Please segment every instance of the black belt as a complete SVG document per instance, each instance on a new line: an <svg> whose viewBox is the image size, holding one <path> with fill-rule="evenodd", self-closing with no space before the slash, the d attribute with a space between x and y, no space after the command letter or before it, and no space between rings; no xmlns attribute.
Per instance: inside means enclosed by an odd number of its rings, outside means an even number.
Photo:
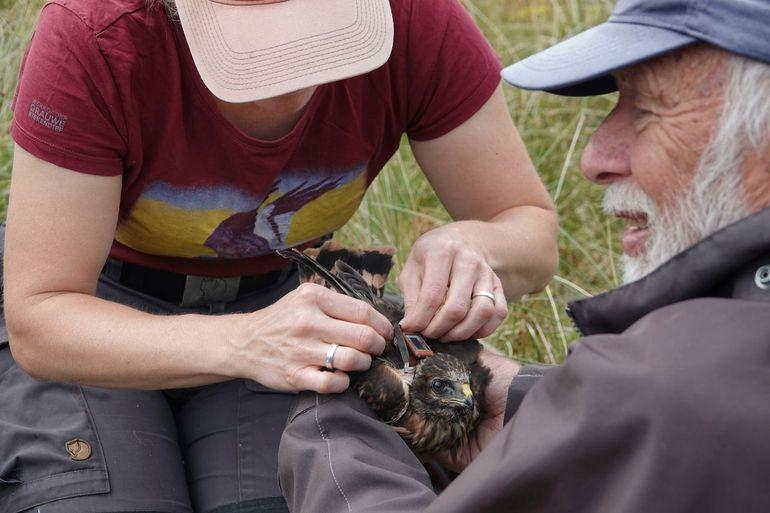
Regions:
<svg viewBox="0 0 770 513"><path fill-rule="evenodd" d="M250 293L267 288L282 282L292 270L291 266L284 269L256 276L247 276L220 278L188 275L146 267L109 258L106 262L102 272L107 277L129 288L156 298L185 307L194 307L228 303Z"/></svg>

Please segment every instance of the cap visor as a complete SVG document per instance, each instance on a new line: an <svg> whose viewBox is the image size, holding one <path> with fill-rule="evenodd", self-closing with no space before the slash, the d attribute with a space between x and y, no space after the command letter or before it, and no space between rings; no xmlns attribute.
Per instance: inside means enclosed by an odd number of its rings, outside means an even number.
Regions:
<svg viewBox="0 0 770 513"><path fill-rule="evenodd" d="M240 103L259 100L365 73L382 66L389 58L393 43L393 21L389 0L296 0L260 5L227 5L205 0L177 0L181 23L197 69L203 81L214 95L227 102Z"/></svg>
<svg viewBox="0 0 770 513"><path fill-rule="evenodd" d="M567 96L587 96L608 93L616 90L616 84L610 73L693 43L698 40L677 32L650 26L613 22L607 22L590 29L504 69L502 73L503 79L510 84L523 89L544 91Z"/></svg>

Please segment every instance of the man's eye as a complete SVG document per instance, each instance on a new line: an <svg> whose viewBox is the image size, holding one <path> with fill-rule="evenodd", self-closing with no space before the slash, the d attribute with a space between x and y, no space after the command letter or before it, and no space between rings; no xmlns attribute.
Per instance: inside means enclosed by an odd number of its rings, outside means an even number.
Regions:
<svg viewBox="0 0 770 513"><path fill-rule="evenodd" d="M656 115L653 111L647 109L641 108L637 106L637 107L634 108L634 112L635 116L637 119L644 118Z"/></svg>
<svg viewBox="0 0 770 513"><path fill-rule="evenodd" d="M659 118L654 112L636 108L633 120L633 126L637 132L643 132L647 127L656 122Z"/></svg>
<svg viewBox="0 0 770 513"><path fill-rule="evenodd" d="M440 393L444 391L446 387L446 383L444 381L440 380L436 380L432 382L432 388L435 392Z"/></svg>

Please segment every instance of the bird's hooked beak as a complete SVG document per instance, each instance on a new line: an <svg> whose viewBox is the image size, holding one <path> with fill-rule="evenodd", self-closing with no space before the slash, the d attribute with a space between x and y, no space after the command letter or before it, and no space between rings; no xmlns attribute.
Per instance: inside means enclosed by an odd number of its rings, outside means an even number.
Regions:
<svg viewBox="0 0 770 513"><path fill-rule="evenodd" d="M473 407L474 403L474 399L472 391L469 383L463 383L461 388L464 398L464 403L469 407Z"/></svg>
<svg viewBox="0 0 770 513"><path fill-rule="evenodd" d="M461 385L459 390L453 387L450 396L442 400L445 402L463 407L464 408L473 408L475 401L470 385L470 383L466 382Z"/></svg>

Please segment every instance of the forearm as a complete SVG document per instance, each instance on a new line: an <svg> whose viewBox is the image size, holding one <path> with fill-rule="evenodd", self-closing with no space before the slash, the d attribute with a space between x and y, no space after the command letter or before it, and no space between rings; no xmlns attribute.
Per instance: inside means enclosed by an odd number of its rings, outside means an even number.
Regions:
<svg viewBox="0 0 770 513"><path fill-rule="evenodd" d="M76 293L61 293L28 300L22 305L7 305L11 346L18 363L38 379L72 382L93 386L136 389L164 389L197 386L226 380L235 374L231 364L230 340L243 315L213 316L195 315L154 315L88 295Z"/></svg>
<svg viewBox="0 0 770 513"><path fill-rule="evenodd" d="M457 230L462 240L481 253L501 280L509 301L515 301L525 294L542 290L552 278L558 262L556 243L557 219L553 210L532 206L520 206L506 210L488 221L458 221L449 226Z"/></svg>

